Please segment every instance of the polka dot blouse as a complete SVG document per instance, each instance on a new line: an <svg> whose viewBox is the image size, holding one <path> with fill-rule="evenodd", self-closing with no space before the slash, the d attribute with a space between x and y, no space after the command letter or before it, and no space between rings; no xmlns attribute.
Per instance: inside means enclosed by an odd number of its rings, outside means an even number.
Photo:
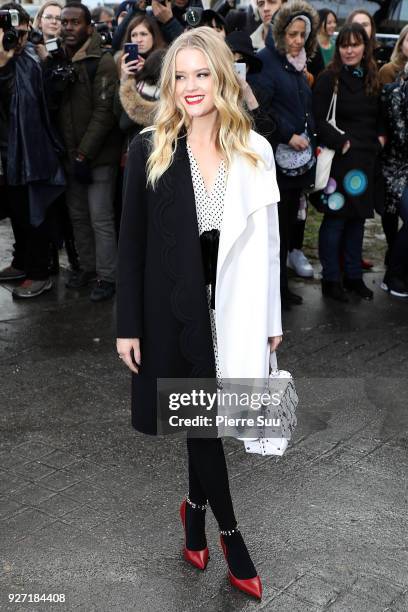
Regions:
<svg viewBox="0 0 408 612"><path fill-rule="evenodd" d="M211 189L210 193L207 193L204 181L189 144L187 142L187 147L194 191L199 232L200 236L203 232L215 229L221 230L227 174L226 166L224 160L220 163L214 184ZM211 286L207 285L206 290L209 309L214 350L217 379L221 378L218 355L215 319L215 311L210 307L211 297Z"/></svg>

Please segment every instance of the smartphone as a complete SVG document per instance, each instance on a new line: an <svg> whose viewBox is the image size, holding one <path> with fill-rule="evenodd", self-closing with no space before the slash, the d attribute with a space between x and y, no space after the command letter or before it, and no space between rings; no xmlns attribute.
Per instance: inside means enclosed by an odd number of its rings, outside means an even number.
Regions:
<svg viewBox="0 0 408 612"><path fill-rule="evenodd" d="M128 54L128 56L125 61L128 63L131 61L137 60L138 58L138 45L134 43L126 43L124 46L124 52Z"/></svg>
<svg viewBox="0 0 408 612"><path fill-rule="evenodd" d="M234 62L234 69L236 74L244 80L246 80L246 64L243 62Z"/></svg>

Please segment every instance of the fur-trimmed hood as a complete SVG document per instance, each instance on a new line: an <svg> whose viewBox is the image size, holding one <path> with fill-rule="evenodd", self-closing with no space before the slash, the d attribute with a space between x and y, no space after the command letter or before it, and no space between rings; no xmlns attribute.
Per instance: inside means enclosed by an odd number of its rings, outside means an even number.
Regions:
<svg viewBox="0 0 408 612"><path fill-rule="evenodd" d="M135 123L144 127L152 124L156 110L157 110L158 102L144 99L136 89L135 80L131 78L129 78L121 82L119 91L119 95L122 106L129 118Z"/></svg>
<svg viewBox="0 0 408 612"><path fill-rule="evenodd" d="M272 33L275 47L278 52L284 55L286 54L286 49L284 37L286 29L290 21L292 15L297 14L303 14L310 17L311 23L311 32L306 42L305 47L306 54L309 59L314 55L317 45L317 34L319 26L319 17L317 11L308 3L303 0L291 0L284 4L275 15L272 26Z"/></svg>

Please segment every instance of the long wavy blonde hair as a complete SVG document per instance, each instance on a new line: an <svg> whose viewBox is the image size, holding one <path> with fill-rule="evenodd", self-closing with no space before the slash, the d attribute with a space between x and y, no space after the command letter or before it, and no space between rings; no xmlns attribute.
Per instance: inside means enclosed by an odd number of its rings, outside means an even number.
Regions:
<svg viewBox="0 0 408 612"><path fill-rule="evenodd" d="M217 146L229 167L234 152L245 156L251 164L256 165L262 158L249 148L248 143L251 126L251 120L243 106L241 89L233 68L234 59L232 53L224 41L210 27L201 27L184 33L175 40L167 51L162 67L160 85L160 98L154 124L153 145L147 164L147 182L154 188L160 178L172 163L177 145L177 138L184 127L188 131L192 121L182 106L177 105L175 92L176 84L176 56L181 49L198 49L205 56L215 89L214 104L218 112L218 125Z"/></svg>
<svg viewBox="0 0 408 612"><path fill-rule="evenodd" d="M402 45L405 39L408 34L408 25L405 25L400 32L398 40L393 50L390 60L393 63L401 69L402 69L407 62L408 58L403 55L402 49Z"/></svg>

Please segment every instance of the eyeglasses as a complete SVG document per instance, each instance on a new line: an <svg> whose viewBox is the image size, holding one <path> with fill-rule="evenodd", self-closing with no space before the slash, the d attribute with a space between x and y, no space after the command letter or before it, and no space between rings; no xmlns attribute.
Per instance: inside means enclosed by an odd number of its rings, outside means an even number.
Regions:
<svg viewBox="0 0 408 612"><path fill-rule="evenodd" d="M48 14L46 14L42 16L42 18L48 21L52 21L61 22L61 18L60 16L56 16Z"/></svg>
<svg viewBox="0 0 408 612"><path fill-rule="evenodd" d="M22 30L18 29L17 32L18 37L19 39L23 39L26 35L27 36L29 31L27 30Z"/></svg>

